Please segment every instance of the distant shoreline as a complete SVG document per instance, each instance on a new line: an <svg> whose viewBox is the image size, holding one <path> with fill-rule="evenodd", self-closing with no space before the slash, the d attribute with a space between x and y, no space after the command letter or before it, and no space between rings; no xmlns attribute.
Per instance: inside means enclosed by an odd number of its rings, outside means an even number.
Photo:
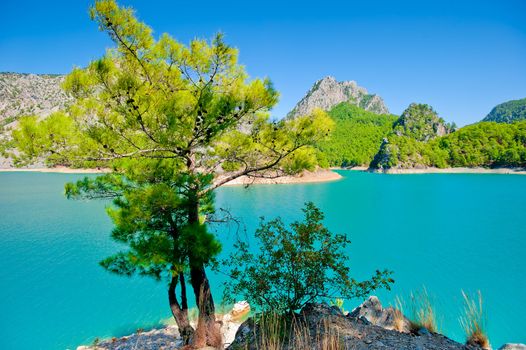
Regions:
<svg viewBox="0 0 526 350"><path fill-rule="evenodd" d="M90 169L80 168L78 169L65 167L43 168L15 168L9 167L11 168L0 168L0 172L31 172L52 173L56 173L79 174L90 174L107 173L111 171L108 169Z"/></svg>
<svg viewBox="0 0 526 350"><path fill-rule="evenodd" d="M263 178L251 178L243 176L227 183L226 186L261 184L284 184L307 183L312 183L334 181L341 179L341 175L333 171L321 169L314 171L304 171L303 173L293 176L283 176L275 179ZM0 172L30 172L53 173L78 174L98 174L111 172L109 169L76 169L64 167L55 167L53 168L0 168Z"/></svg>
<svg viewBox="0 0 526 350"><path fill-rule="evenodd" d="M425 168L401 169L390 169L386 171L370 171L368 167L360 166L351 168L331 167L329 170L321 169L314 171L305 171L299 175L289 176L283 176L275 179L263 178L251 178L244 176L229 182L225 185L229 186L253 184L285 184L326 182L339 180L343 177L333 170L345 170L397 175L410 174L503 174L526 175L526 168L490 168L476 167L472 168L466 167L444 168L437 168L433 167ZM97 174L108 173L112 170L103 168L95 169L59 167L49 168L0 168L0 172L30 172L53 173L78 174Z"/></svg>
<svg viewBox="0 0 526 350"><path fill-rule="evenodd" d="M428 168L398 169L390 169L386 171L378 171L378 173L391 174L434 174L438 173L447 174L507 174L526 175L526 168L488 168L478 167L470 168L466 167L444 168L440 168L430 167ZM369 171L367 167L359 166L361 167L346 168L340 168L340 170L347 170L368 172L372 172L374 171Z"/></svg>

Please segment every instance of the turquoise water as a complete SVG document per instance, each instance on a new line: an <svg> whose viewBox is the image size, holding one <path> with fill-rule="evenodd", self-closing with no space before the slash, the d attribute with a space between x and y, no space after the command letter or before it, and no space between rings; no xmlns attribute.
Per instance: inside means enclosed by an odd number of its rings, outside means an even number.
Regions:
<svg viewBox="0 0 526 350"><path fill-rule="evenodd" d="M342 171L344 180L322 184L255 186L247 190L241 187L221 188L217 194L217 206L228 209L246 225L248 233L252 232L261 214L269 218L278 214L288 221L299 217L302 202L313 201L326 212L326 222L332 231L348 233L352 241L349 251L350 263L356 277L365 278L378 268L389 268L395 272L396 283L392 291L377 293L385 303L390 303L396 295L405 296L424 285L436 303L442 331L461 341L463 337L458 321L462 305L461 288L469 292L482 291L487 312L490 340L496 348L504 342L526 342L526 290L526 260L523 252L526 245L526 176L510 175L439 174L417 175L384 175ZM104 211L105 203L67 201L62 195L64 183L81 175L32 173L0 173L0 349L65 349L93 341L94 337L118 336L159 324L169 316L165 286L145 278L129 279L109 274L97 265L98 261L120 248L108 239L111 224ZM231 242L236 234L245 234L234 226L217 228L223 242ZM216 295L220 295L221 275L213 275L211 279ZM359 300L346 303L347 309L355 306Z"/></svg>

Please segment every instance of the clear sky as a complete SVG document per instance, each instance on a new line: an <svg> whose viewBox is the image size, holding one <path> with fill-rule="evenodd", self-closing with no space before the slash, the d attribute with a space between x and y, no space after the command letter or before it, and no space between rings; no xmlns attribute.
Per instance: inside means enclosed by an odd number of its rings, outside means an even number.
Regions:
<svg viewBox="0 0 526 350"><path fill-rule="evenodd" d="M139 17L153 28L156 35L166 32L186 43L194 37L210 38L218 31L224 32L229 43L240 49L240 59L252 77L270 77L281 94L281 101L272 113L277 117L285 115L304 94L315 81L329 74L340 80L352 80L383 97L392 113L399 114L413 101L431 104L444 119L463 125L480 120L497 104L508 100L526 97L526 0L430 1L361 0L333 1L233 1L121 0L121 4L134 6ZM0 71L35 73L68 73L74 65L84 66L91 60L100 57L111 43L88 17L87 10L92 1L82 0L57 1L17 0L0 0Z"/></svg>

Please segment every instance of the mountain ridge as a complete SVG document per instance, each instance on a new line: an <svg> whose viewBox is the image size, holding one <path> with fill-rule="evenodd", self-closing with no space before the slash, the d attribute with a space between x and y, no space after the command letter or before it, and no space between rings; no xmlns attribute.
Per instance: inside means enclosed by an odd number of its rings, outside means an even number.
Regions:
<svg viewBox="0 0 526 350"><path fill-rule="evenodd" d="M381 97L375 94L369 94L366 88L360 86L354 81L337 81L333 76L327 76L315 82L305 95L287 115L287 118L294 118L301 115L306 115L316 108L320 108L327 111L333 107L343 102L348 102L365 110L378 114L389 114L389 111Z"/></svg>
<svg viewBox="0 0 526 350"><path fill-rule="evenodd" d="M15 121L21 116L26 115L36 115L44 117L52 113L65 108L72 100L60 87L66 75L56 74L38 74L26 73L0 72L0 126L6 125Z"/></svg>
<svg viewBox="0 0 526 350"><path fill-rule="evenodd" d="M515 100L510 100L497 105L490 112L482 121L492 121L500 123L510 123L526 119L526 98Z"/></svg>

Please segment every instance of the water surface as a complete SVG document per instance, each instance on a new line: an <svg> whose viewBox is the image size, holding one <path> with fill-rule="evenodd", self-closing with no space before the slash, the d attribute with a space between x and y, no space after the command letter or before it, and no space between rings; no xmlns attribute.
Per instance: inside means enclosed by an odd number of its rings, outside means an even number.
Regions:
<svg viewBox="0 0 526 350"><path fill-rule="evenodd" d="M514 175L470 174L384 175L344 171L342 180L330 183L287 185L261 185L250 188L230 187L220 189L217 194L217 206L228 209L245 224L249 238L261 215L271 218L279 214L288 222L300 217L300 208L305 201L313 201L326 212L326 223L333 232L346 232L353 241L348 253L354 277L367 278L377 267L394 270L396 282L391 292L384 291L377 293L385 304L391 303L396 295L405 296L424 285L436 303L442 331L455 339L464 340L458 320L462 305L461 289L471 293L480 290L484 296L490 340L496 348L504 342L526 342L526 294L525 290L526 266L523 250L526 245L526 176ZM79 344L92 342L95 337L119 336L158 324L169 316L165 285L146 278L126 278L110 274L98 266L98 261L121 248L109 239L111 224L104 211L107 202L69 201L63 197L63 184L83 175L38 173L0 173L0 288L0 349L73 349ZM234 236L243 232L233 226L217 228L226 253ZM221 294L222 275L211 275L212 285L217 299ZM350 310L360 300L351 300L344 306Z"/></svg>

